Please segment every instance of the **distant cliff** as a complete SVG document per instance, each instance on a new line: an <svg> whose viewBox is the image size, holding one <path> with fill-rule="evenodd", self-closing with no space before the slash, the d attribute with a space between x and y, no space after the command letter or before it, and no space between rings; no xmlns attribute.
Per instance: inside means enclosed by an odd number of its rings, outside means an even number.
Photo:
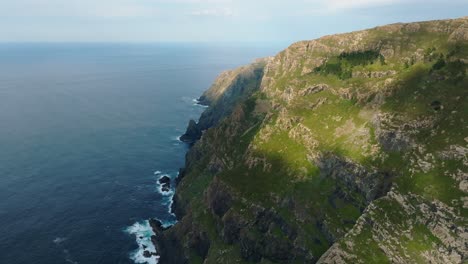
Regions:
<svg viewBox="0 0 468 264"><path fill-rule="evenodd" d="M186 157L185 167L181 171L173 208L179 219L177 225L165 230L156 222L151 221L156 233L154 240L163 263L462 263L468 261L468 34L468 17L460 19L389 25L366 30L295 43L277 55L220 75L211 88L201 96L200 102L209 106L197 122L191 121L182 140L193 144Z"/></svg>
<svg viewBox="0 0 468 264"><path fill-rule="evenodd" d="M210 106L207 110L203 112L198 122L191 120L188 125L186 133L181 136L181 140L188 143L192 143L201 138L202 132L216 124L223 118L231 114L235 106L241 101L249 97L259 89L263 75L264 67L270 58L259 59L249 65L241 67L237 69L223 72L215 81L213 85L198 99L199 103L203 105Z"/></svg>

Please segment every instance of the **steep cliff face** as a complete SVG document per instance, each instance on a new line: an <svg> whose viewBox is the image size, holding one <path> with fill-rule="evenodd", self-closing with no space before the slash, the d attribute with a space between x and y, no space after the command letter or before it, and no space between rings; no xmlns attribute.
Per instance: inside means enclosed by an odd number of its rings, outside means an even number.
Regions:
<svg viewBox="0 0 468 264"><path fill-rule="evenodd" d="M210 90L201 97L199 101L210 106L197 123L191 122L186 135L187 141L196 142L188 153L174 200L174 209L181 221L166 231L153 222L161 263L389 263L462 263L468 260L468 135L467 131L468 101L468 18L392 25L296 43L274 57L221 75Z"/></svg>
<svg viewBox="0 0 468 264"><path fill-rule="evenodd" d="M192 143L199 139L204 131L219 122L222 118L227 116L232 113L234 107L241 101L246 99L259 89L263 75L263 70L266 64L271 58L262 58L257 60L251 64L221 73L214 83L199 99L199 103L210 107L202 114L198 122L190 120L186 133L181 136L181 140L188 143Z"/></svg>

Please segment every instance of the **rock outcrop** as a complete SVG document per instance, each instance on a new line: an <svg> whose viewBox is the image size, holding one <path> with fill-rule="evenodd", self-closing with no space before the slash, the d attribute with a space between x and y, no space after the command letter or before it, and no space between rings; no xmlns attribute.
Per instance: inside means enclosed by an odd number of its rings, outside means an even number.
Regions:
<svg viewBox="0 0 468 264"><path fill-rule="evenodd" d="M201 116L198 122L190 119L186 132L181 136L181 140L188 143L193 143L201 138L202 132L216 124L223 118L231 114L235 105L239 102L250 96L253 92L258 90L263 76L263 68L270 58L258 59L250 65L240 67L234 70L222 72L214 83L198 100L200 104L210 106Z"/></svg>

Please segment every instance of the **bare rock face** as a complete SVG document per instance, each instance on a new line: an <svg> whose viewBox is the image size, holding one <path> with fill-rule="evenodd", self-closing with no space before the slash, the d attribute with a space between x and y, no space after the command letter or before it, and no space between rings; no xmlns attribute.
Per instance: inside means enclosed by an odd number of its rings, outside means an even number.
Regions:
<svg viewBox="0 0 468 264"><path fill-rule="evenodd" d="M355 72L352 73L353 78L380 78L392 76L396 74L397 72L393 70L388 70L390 71L377 71L363 72L359 71Z"/></svg>
<svg viewBox="0 0 468 264"><path fill-rule="evenodd" d="M392 151L402 151L408 149L411 145L410 139L403 133L401 131L383 130L379 131L378 138L381 145L385 150Z"/></svg>
<svg viewBox="0 0 468 264"><path fill-rule="evenodd" d="M468 39L468 18L465 17L464 20L465 20L464 23L459 26L450 36L450 40L453 41L467 41Z"/></svg>
<svg viewBox="0 0 468 264"><path fill-rule="evenodd" d="M190 120L186 132L181 136L180 140L192 144L201 138L204 131L218 123L223 118L231 114L239 101L243 100L249 96L259 88L261 80L263 76L263 69L270 58L257 59L254 63L240 67L234 70L222 72L215 82L198 100L200 104L210 106L206 111L204 111L198 121Z"/></svg>
<svg viewBox="0 0 468 264"><path fill-rule="evenodd" d="M364 263L360 258L357 247L353 241L367 231L371 233L371 239L378 242L379 248L393 263L412 263L415 257L406 244L406 240L419 240L414 236L419 234L415 232L415 228L427 229L424 240L428 243L427 250L418 256L419 261L426 263L463 263L468 253L468 228L464 226L457 226L452 220L463 221L463 219L456 215L451 208L440 202L429 203L417 195L405 195L400 193L394 188L384 197L371 204L360 218L353 229L339 243L335 243L320 259L317 263ZM380 204L394 204L401 210L396 214L400 218L397 225L394 220L390 220L391 215L382 215ZM434 242L430 242L431 237Z"/></svg>
<svg viewBox="0 0 468 264"><path fill-rule="evenodd" d="M366 168L352 161L341 159L334 155L330 154L326 154L317 158L315 162L320 169L322 177L331 177L338 181L344 181L346 185L351 188L354 192L358 192L362 194L369 203L388 191L390 187L391 175L386 172L370 171Z"/></svg>

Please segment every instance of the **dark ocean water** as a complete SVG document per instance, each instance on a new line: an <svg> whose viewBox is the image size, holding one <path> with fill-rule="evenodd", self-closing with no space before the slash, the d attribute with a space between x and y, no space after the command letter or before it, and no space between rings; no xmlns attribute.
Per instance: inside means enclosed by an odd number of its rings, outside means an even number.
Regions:
<svg viewBox="0 0 468 264"><path fill-rule="evenodd" d="M0 44L0 263L35 263L40 264L69 263L130 263L138 247L134 233L141 235L146 232L144 219L155 217L168 223L174 220L168 209L170 195L158 193L156 181L160 175L167 174L174 178L179 168L183 165L186 146L177 140L190 118L198 118L203 108L192 101L207 89L220 71L250 62L255 58L275 54L282 46L251 45L148 44Z"/></svg>

